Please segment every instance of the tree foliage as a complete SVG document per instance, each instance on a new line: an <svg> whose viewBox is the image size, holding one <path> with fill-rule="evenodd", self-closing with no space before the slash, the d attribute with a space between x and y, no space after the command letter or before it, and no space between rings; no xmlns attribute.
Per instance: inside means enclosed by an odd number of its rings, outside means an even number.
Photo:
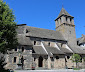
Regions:
<svg viewBox="0 0 85 72"><path fill-rule="evenodd" d="M16 36L17 35L16 28L17 28L16 23L14 20L15 20L15 15L13 14L13 10L9 8L10 7L6 4L7 3L2 1L2 0L0 0L0 53L3 53L4 55L7 51L8 50L12 50L10 49L16 48L17 44L18 44ZM8 72L8 71L4 69L5 64L6 66L5 60L3 55L0 59L0 72ZM0 55L1 57L1 54Z"/></svg>
<svg viewBox="0 0 85 72"><path fill-rule="evenodd" d="M4 69L5 64L6 65L4 57L1 57L0 60L0 71L3 72L9 72L9 71Z"/></svg>
<svg viewBox="0 0 85 72"><path fill-rule="evenodd" d="M17 40L16 35L17 35L16 31L17 25L16 27L16 22L14 21L15 19L15 15L13 14L13 10L9 8L10 7L6 4L7 3L2 1L2 0L0 0L0 52L4 53L8 52L6 51L14 48L17 46Z"/></svg>
<svg viewBox="0 0 85 72"><path fill-rule="evenodd" d="M74 62L76 62L76 66L77 68L77 63L80 62L81 62L81 58L79 54L73 54L71 60Z"/></svg>
<svg viewBox="0 0 85 72"><path fill-rule="evenodd" d="M85 56L83 59L85 63Z"/></svg>

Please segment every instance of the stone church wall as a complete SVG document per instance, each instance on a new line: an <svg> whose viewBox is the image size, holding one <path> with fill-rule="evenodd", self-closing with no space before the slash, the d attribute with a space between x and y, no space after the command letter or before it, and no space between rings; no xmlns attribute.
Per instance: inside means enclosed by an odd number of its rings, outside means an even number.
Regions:
<svg viewBox="0 0 85 72"><path fill-rule="evenodd" d="M64 55L55 55L54 58L54 68L56 69L60 69L65 68L65 56ZM56 57L57 56L60 58L58 60Z"/></svg>
<svg viewBox="0 0 85 72"><path fill-rule="evenodd" d="M31 69L32 61L32 49L26 46L24 46L24 51L22 52L18 52L21 51L21 48L17 49L17 51L12 50L12 51L9 52L8 50L8 55L6 56L7 58L5 59L9 59L5 61L7 62L6 68L11 69L17 69L18 67L18 65L17 64L22 61L20 59L23 55L24 61L24 68L27 69ZM16 62L14 62L14 57L16 57ZM19 47L21 47L20 45Z"/></svg>

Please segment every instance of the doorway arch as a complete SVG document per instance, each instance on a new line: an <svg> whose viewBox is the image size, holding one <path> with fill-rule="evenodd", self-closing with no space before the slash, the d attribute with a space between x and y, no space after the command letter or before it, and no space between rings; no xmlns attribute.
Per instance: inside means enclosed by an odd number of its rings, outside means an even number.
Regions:
<svg viewBox="0 0 85 72"><path fill-rule="evenodd" d="M39 67L43 67L43 60L42 56L40 56L38 61L38 65Z"/></svg>

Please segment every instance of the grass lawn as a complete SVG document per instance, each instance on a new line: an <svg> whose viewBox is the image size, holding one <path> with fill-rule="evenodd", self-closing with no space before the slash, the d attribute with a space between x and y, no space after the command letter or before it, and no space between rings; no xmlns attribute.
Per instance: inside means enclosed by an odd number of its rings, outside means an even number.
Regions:
<svg viewBox="0 0 85 72"><path fill-rule="evenodd" d="M73 70L80 70L80 68L73 68Z"/></svg>

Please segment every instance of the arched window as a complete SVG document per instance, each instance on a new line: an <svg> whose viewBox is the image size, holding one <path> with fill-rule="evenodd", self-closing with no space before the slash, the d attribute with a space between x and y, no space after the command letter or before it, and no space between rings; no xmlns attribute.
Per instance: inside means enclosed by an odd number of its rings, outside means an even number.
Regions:
<svg viewBox="0 0 85 72"><path fill-rule="evenodd" d="M77 45L79 45L79 41L77 41Z"/></svg>
<svg viewBox="0 0 85 72"><path fill-rule="evenodd" d="M34 45L36 45L36 41L34 41Z"/></svg>
<svg viewBox="0 0 85 72"><path fill-rule="evenodd" d="M24 47L22 47L22 53L24 51Z"/></svg>
<svg viewBox="0 0 85 72"><path fill-rule="evenodd" d="M48 42L48 46L50 46L50 42Z"/></svg>
<svg viewBox="0 0 85 72"><path fill-rule="evenodd" d="M18 57L14 57L14 63L16 63L16 58Z"/></svg>
<svg viewBox="0 0 85 72"><path fill-rule="evenodd" d="M28 33L28 30L26 28L26 33Z"/></svg>

